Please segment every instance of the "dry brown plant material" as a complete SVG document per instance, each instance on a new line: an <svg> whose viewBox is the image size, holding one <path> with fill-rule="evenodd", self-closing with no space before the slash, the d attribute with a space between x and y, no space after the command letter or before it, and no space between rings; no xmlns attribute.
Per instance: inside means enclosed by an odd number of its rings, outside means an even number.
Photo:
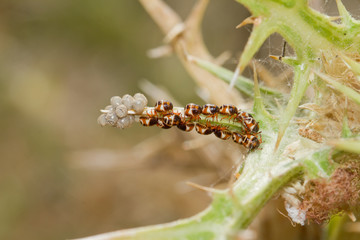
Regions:
<svg viewBox="0 0 360 240"><path fill-rule="evenodd" d="M353 161L340 167L334 171L330 179L321 179L309 181L305 188L306 189L300 207L301 209L306 211L306 218L311 221L321 224L329 220L332 215L343 212L352 212L358 210L360 202L360 163Z"/></svg>
<svg viewBox="0 0 360 240"><path fill-rule="evenodd" d="M200 87L205 89L209 92L210 100L216 104L222 104L225 102L232 102L239 103L243 102L242 98L237 91L233 90L229 91L227 84L210 73L200 68L194 63L187 61L187 55L194 56L211 62L216 63L216 59L210 54L203 40L201 29L202 20L209 0L201 0L196 3L186 20L183 21L178 14L163 1L159 0L154 0L150 1L146 0L140 0L140 2L148 13L157 24L163 33L166 35L165 42L168 43L179 58L187 71L193 78Z"/></svg>

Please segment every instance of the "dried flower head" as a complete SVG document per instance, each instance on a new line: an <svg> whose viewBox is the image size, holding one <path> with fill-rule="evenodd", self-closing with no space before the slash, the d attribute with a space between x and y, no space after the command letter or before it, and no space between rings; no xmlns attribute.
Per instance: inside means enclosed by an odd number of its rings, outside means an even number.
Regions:
<svg viewBox="0 0 360 240"><path fill-rule="evenodd" d="M300 209L306 211L306 219L313 221L319 224L323 223L329 220L332 215L342 212L351 212L359 208L360 200L360 162L351 161L335 170L330 179L318 179L309 181L305 187L305 192L303 196L303 200L300 205Z"/></svg>

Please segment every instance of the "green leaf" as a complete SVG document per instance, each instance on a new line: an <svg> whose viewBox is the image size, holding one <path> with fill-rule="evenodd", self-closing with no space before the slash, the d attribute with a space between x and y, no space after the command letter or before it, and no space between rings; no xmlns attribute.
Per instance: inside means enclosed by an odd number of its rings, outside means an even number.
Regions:
<svg viewBox="0 0 360 240"><path fill-rule="evenodd" d="M258 25L254 25L253 30L242 54L241 55L237 68L239 72L240 75L264 42L270 35L276 31L277 27L277 25L272 22L268 21L269 20L260 19L261 23ZM231 88L235 83L235 79L231 79L233 80L230 83Z"/></svg>
<svg viewBox="0 0 360 240"><path fill-rule="evenodd" d="M191 56L190 56L188 60L193 62L197 64L198 66L204 69L221 79L228 83L230 83L231 80L234 75L235 74L231 71L222 67L207 61ZM249 79L242 76L239 76L235 84L235 87L240 91L246 95L252 97L254 96L253 87L254 89L254 82ZM260 90L262 94L268 95L279 98L283 98L284 94L274 89L262 86L259 86Z"/></svg>
<svg viewBox="0 0 360 240"><path fill-rule="evenodd" d="M346 215L335 215L337 216L333 216L330 221L327 225L325 229L326 233L325 239L328 240L333 240L342 239L338 236L340 236L341 228L343 227L347 217Z"/></svg>

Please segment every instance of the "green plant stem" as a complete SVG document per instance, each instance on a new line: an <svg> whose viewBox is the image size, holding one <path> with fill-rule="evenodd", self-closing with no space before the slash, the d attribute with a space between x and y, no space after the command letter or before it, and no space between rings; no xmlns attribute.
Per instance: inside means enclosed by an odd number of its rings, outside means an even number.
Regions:
<svg viewBox="0 0 360 240"><path fill-rule="evenodd" d="M268 19L260 19L261 23L258 25L254 25L253 29L247 44L246 45L242 55L241 55L237 69L239 70L239 74L241 74L245 68L246 66L253 57L258 50L268 37L278 29L276 24L272 24L274 23Z"/></svg>
<svg viewBox="0 0 360 240"><path fill-rule="evenodd" d="M269 199L278 191L280 187L289 182L291 179L300 174L303 169L301 165L295 162L282 162L272 168L260 170L252 167L252 171L245 166L242 177L234 184L234 194L238 202L238 209L235 213L237 216L232 226L233 230L241 229L247 227L248 225Z"/></svg>
<svg viewBox="0 0 360 240"><path fill-rule="evenodd" d="M236 0L248 8L254 17L260 17L265 20L259 25L270 25L271 32L266 31L267 36L278 31L295 50L298 59L303 63L310 63L316 61L316 58L320 56L323 49L336 50L342 50L359 52L360 40L359 30L360 23L347 15L342 24L338 24L331 21L329 17L311 9L307 4L307 0L256 0L252 1L244 0ZM247 57L241 57L241 63L238 64L245 67L258 49L259 42L249 41L248 42L243 53ZM259 39L263 42L263 37L251 36L256 34L262 36L264 33L253 32L249 39ZM343 17L347 14L345 8L340 8Z"/></svg>
<svg viewBox="0 0 360 240"><path fill-rule="evenodd" d="M141 239L154 240L193 240L197 239L208 240L217 240L226 239L234 230L246 228L259 211L280 187L302 172L303 168L299 162L289 161L281 161L274 165L268 165L278 158L267 156L266 160L261 153L254 153L249 155L249 159L244 168L243 173L235 183L233 188L221 191L217 190L214 191L212 204L202 212L190 218L169 223L128 230L118 231L82 239L113 240L137 240ZM255 167L262 164L261 168Z"/></svg>
<svg viewBox="0 0 360 240"><path fill-rule="evenodd" d="M277 122L273 121L268 126L261 129L264 136L260 148L248 154L241 169L241 174L229 190L212 190L213 201L210 206L200 213L192 217L170 223L114 232L87 238L101 240L129 239L172 240L221 240L226 239L238 230L246 228L269 199L283 186L299 176L303 176L307 179L330 176L336 166L329 159L332 151L328 145L333 145L338 149L350 152L359 153L360 145L358 139L349 139L319 144L299 136L297 132L298 125L291 122L310 82L309 78L311 69L319 76L339 91L360 104L360 94L315 70L321 68L321 54L328 51L341 52L340 56L358 54L360 50L360 23L351 18L339 0L337 1L342 19L342 24L332 22L329 17L309 8L306 0L236 0L248 8L257 20L252 33L240 59L237 72L241 72L253 57L267 37L276 32L280 33L296 52L296 58L283 58L294 67L294 80L288 104L284 112ZM230 71L205 61L192 57L185 60L194 62L199 66L227 82L231 82L234 74ZM241 76L236 78L235 85L239 90L251 97L255 95L253 91L254 83L248 79ZM261 87L259 89L264 97L282 97L285 95L273 89ZM255 110L260 119L271 119L266 113L261 103L260 99L256 99ZM355 73L359 73L359 66L345 57L344 61L352 68ZM236 125L230 127L242 129L240 125ZM259 91L256 90L256 97L260 97Z"/></svg>
<svg viewBox="0 0 360 240"><path fill-rule="evenodd" d="M347 217L346 215L341 215L343 216L334 216L327 225L325 229L325 236L324 240L335 240L339 239L340 233L343 226L345 222Z"/></svg>
<svg viewBox="0 0 360 240"><path fill-rule="evenodd" d="M324 171L330 175L332 167L328 160L329 148L318 152L304 152L304 156L296 160L282 157L276 154L271 154L275 140L276 134L268 132L266 132L267 140L270 144L264 144L262 151L256 151L249 154L243 168L240 176L229 190L211 190L213 198L211 205L203 211L193 217L164 224L157 225L118 231L99 235L87 238L83 238L83 240L137 240L143 239L152 240L216 240L227 239L239 229L245 229L256 216L266 203L281 187L310 170L316 176L324 176ZM308 165L307 162L316 162L317 164Z"/></svg>

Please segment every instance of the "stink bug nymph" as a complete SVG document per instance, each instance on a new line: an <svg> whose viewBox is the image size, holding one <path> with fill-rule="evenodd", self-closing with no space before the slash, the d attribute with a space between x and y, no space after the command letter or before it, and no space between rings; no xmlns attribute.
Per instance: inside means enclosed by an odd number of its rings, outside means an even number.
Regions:
<svg viewBox="0 0 360 240"><path fill-rule="evenodd" d="M213 104L205 104L202 109L202 114L207 115L213 115L219 113L219 107Z"/></svg>
<svg viewBox="0 0 360 240"><path fill-rule="evenodd" d="M202 107L193 103L189 103L191 104L187 104L184 111L185 116L192 118L198 119L200 114L201 114L202 110Z"/></svg>
<svg viewBox="0 0 360 240"><path fill-rule="evenodd" d="M214 130L214 135L219 138L223 140L226 140L230 138L231 136L232 138L232 133L230 131L224 130Z"/></svg>
<svg viewBox="0 0 360 240"><path fill-rule="evenodd" d="M237 143L242 144L243 138L243 137L240 133L236 132L233 132L232 134L232 138L235 143Z"/></svg>
<svg viewBox="0 0 360 240"><path fill-rule="evenodd" d="M230 116L236 114L237 114L238 110L237 109L234 105L222 105L219 110L219 113L224 115L228 115Z"/></svg>
<svg viewBox="0 0 360 240"><path fill-rule="evenodd" d="M173 109L173 105L170 101L160 100L156 102L155 107L155 111L160 113L164 113L171 112Z"/></svg>
<svg viewBox="0 0 360 240"><path fill-rule="evenodd" d="M179 115L171 113L172 114L168 114L164 116L164 124L171 127L172 126L179 125L177 124L181 123L181 117Z"/></svg>
<svg viewBox="0 0 360 240"><path fill-rule="evenodd" d="M139 118L139 122L144 126L152 126L156 124L157 124L158 120L157 117L151 117L145 116L147 117L141 117Z"/></svg>
<svg viewBox="0 0 360 240"><path fill-rule="evenodd" d="M211 128L205 125L197 123L195 127L195 130L200 134L204 135L208 135L212 133L213 132Z"/></svg>
<svg viewBox="0 0 360 240"><path fill-rule="evenodd" d="M157 126L164 129L168 129L172 127L173 126L170 126L166 125L163 118L158 118L157 121Z"/></svg>
<svg viewBox="0 0 360 240"><path fill-rule="evenodd" d="M187 123L183 121L181 123L177 125L178 128L183 131L188 132L189 132L194 128L195 124L190 122Z"/></svg>
<svg viewBox="0 0 360 240"><path fill-rule="evenodd" d="M251 151L252 150L258 148L260 146L260 142L258 138L255 136L250 134L246 134L243 139L243 140L242 144Z"/></svg>

